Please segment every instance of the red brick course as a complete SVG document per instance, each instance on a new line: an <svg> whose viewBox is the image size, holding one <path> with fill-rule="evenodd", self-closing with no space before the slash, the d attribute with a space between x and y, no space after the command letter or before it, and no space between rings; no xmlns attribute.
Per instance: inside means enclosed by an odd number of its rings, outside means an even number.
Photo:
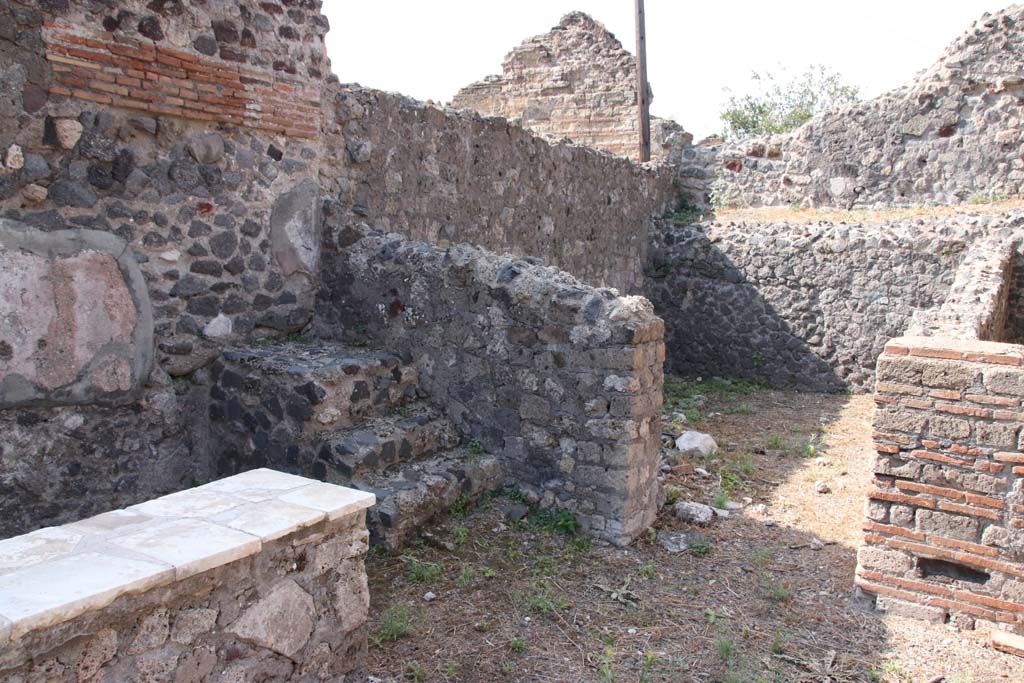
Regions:
<svg viewBox="0 0 1024 683"><path fill-rule="evenodd" d="M142 42L117 42L110 34L86 32L84 28L47 21L43 31L47 57L55 74L50 94L81 99L120 108L205 122L226 123L285 136L310 139L318 137L321 126L320 95L318 85L242 66L236 63Z"/></svg>

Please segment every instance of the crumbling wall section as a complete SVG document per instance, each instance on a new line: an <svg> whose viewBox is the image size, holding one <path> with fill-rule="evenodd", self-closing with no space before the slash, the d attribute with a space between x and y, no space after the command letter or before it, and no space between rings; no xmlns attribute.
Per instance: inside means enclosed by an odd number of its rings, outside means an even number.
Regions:
<svg viewBox="0 0 1024 683"><path fill-rule="evenodd" d="M539 258L594 285L613 286L625 292L639 291L652 218L676 207L676 181L668 168L648 169L581 146L551 145L520 127L500 119L442 109L393 94L339 85L326 98L325 160L320 179L326 195L337 199L349 225L400 232L416 239L444 246L465 241L494 251Z"/></svg>
<svg viewBox="0 0 1024 683"><path fill-rule="evenodd" d="M734 207L777 206L833 206L846 208L881 205L957 204L1020 196L1024 179L1024 161L1020 158L1024 138L1019 109L1024 93L1022 38L1024 29L1024 8L1018 5L981 18L936 61L909 84L872 100L848 105L819 115L794 132L716 146L703 156L704 167L683 158L682 168L706 176L709 195L716 205ZM669 156L679 162L685 147Z"/></svg>
<svg viewBox="0 0 1024 683"><path fill-rule="evenodd" d="M505 56L502 75L490 76L459 91L452 100L452 107L474 110L486 116L497 116L516 121L535 133L554 140L564 139L636 160L639 154L639 130L636 88L636 60L603 25L582 12L567 14L549 33L528 39ZM665 138L682 130L675 122L659 120L652 130L652 152L657 158Z"/></svg>
<svg viewBox="0 0 1024 683"><path fill-rule="evenodd" d="M532 489L545 503L572 511L587 531L621 544L637 538L653 521L657 507L661 393L664 357L663 324L641 297L619 297L612 290L592 288L559 271L522 259L495 255L465 244L443 249L393 234L355 234L339 223L330 228L323 273L324 290L317 310L322 336L360 333L406 357L419 368L420 383L465 434L499 457L511 483Z"/></svg>

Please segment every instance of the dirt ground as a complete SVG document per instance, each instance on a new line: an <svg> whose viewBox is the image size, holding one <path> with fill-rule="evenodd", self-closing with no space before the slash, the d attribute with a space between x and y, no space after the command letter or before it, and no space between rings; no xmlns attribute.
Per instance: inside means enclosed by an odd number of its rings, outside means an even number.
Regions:
<svg viewBox="0 0 1024 683"><path fill-rule="evenodd" d="M511 491L455 507L449 517L429 529L424 540L398 554L372 553L367 563L372 597L368 671L381 681L485 681L745 683L1024 683L1024 660L991 650L984 632L958 632L865 609L852 590L856 551L872 455L869 424L873 406L870 396L820 395L765 390L738 383L671 381L666 385L666 431L696 427L713 435L722 449L718 457L682 464L664 475L669 498L723 504L728 500L745 506L701 529L676 520L667 506L656 526L662 533L687 532L690 548L671 554L650 536L625 549L601 545L573 532L573 519L533 509L522 521L511 522L517 496Z"/></svg>

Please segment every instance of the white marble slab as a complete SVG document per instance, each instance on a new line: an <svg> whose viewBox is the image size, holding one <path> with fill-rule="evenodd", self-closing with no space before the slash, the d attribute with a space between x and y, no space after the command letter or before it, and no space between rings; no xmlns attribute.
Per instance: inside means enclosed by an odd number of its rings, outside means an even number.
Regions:
<svg viewBox="0 0 1024 683"><path fill-rule="evenodd" d="M180 580L259 552L262 543L258 537L203 520L186 518L156 521L130 534L112 539L111 544L164 562L174 567L176 580Z"/></svg>
<svg viewBox="0 0 1024 683"><path fill-rule="evenodd" d="M245 472L201 486L200 490L210 490L233 494L242 492L259 491L268 491L281 492L305 486L311 483L310 479L265 468L260 468Z"/></svg>
<svg viewBox="0 0 1024 683"><path fill-rule="evenodd" d="M280 538L298 529L310 526L327 519L327 514L323 511L278 500L267 500L253 503L230 510L211 519L213 521L258 537L265 542Z"/></svg>
<svg viewBox="0 0 1024 683"><path fill-rule="evenodd" d="M156 517L183 518L187 517L200 518L206 518L236 507L246 502L223 492L206 490L199 488L195 488L172 494L127 508L128 511Z"/></svg>
<svg viewBox="0 0 1024 683"><path fill-rule="evenodd" d="M83 533L64 527L49 527L21 536L0 541L0 571L5 573L27 567L48 560L64 556L72 552L83 537Z"/></svg>
<svg viewBox="0 0 1024 683"><path fill-rule="evenodd" d="M171 582L174 578L174 570L170 565L154 561L144 561L91 552L61 558L32 566L23 570L0 576L0 615L12 623L11 638L15 639L30 631L66 621L86 612L103 607L124 593L141 591Z"/></svg>
<svg viewBox="0 0 1024 683"><path fill-rule="evenodd" d="M302 506L308 507L326 512L330 521L375 505L376 499L374 494L325 483L317 482L280 495L277 499Z"/></svg>
<svg viewBox="0 0 1024 683"><path fill-rule="evenodd" d="M116 510L65 525L64 528L102 537L126 533L151 520L150 516L131 510Z"/></svg>

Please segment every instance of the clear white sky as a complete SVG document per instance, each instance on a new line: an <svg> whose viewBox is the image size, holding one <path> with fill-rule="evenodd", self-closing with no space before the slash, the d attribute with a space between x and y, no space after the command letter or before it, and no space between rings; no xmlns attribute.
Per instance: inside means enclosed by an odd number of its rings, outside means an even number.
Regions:
<svg viewBox="0 0 1024 683"><path fill-rule="evenodd" d="M752 70L777 70L780 65L795 73L816 62L836 69L868 98L903 84L938 58L943 49L984 13L1011 5L1005 0L646 0L649 78L655 94L651 113L676 120L699 138L721 130L718 114L727 96L722 89L745 90ZM324 0L324 10L333 26L326 40L334 71L343 82L399 92L421 99L447 103L458 89L487 75L500 72L503 55L527 37L547 32L565 13L581 9L606 25L632 53L635 49L633 0L375 0Z"/></svg>

